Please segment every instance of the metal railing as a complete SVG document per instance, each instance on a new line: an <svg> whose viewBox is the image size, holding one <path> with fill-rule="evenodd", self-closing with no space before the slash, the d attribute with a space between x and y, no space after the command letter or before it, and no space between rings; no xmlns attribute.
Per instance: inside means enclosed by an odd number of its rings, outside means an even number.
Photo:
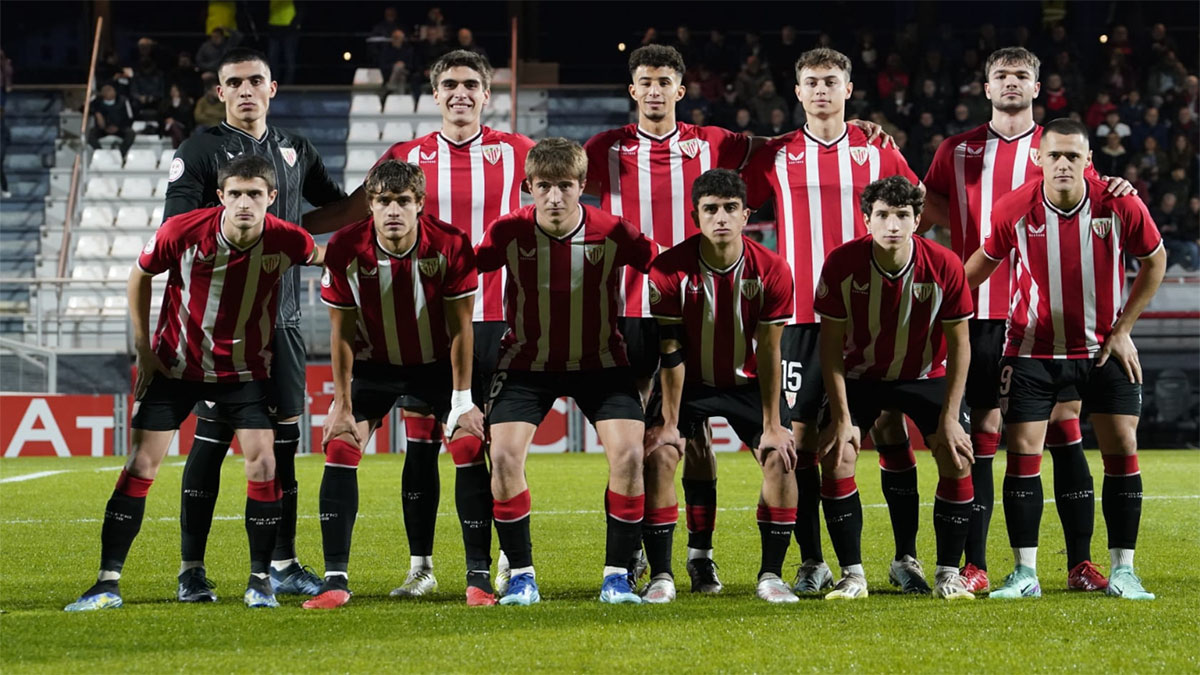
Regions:
<svg viewBox="0 0 1200 675"><path fill-rule="evenodd" d="M7 351L26 363L30 364L44 373L46 384L46 393L53 394L57 393L57 368L58 350L38 346L0 337L0 353ZM34 354L43 356L47 359L44 364L33 358ZM7 385L3 388L8 389Z"/></svg>

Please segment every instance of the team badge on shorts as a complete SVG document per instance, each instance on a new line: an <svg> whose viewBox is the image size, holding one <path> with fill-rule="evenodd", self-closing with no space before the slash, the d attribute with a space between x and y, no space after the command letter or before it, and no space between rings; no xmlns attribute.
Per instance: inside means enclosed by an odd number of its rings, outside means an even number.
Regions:
<svg viewBox="0 0 1200 675"><path fill-rule="evenodd" d="M747 300L751 300L757 296L762 289L762 284L760 280L756 279L750 279L741 281L740 291L742 296Z"/></svg>
<svg viewBox="0 0 1200 675"><path fill-rule="evenodd" d="M921 302L925 302L932 296L934 288L934 283L914 283L912 286L913 295L916 301Z"/></svg>
<svg viewBox="0 0 1200 675"><path fill-rule="evenodd" d="M331 278L330 271L326 268L321 278L321 285L327 288L331 287Z"/></svg>
<svg viewBox="0 0 1200 675"><path fill-rule="evenodd" d="M502 155L502 151L500 145L496 144L483 146L481 148L482 155L490 164L495 165L500 159Z"/></svg>
<svg viewBox="0 0 1200 675"><path fill-rule="evenodd" d="M274 273L280 267L280 254L269 254L262 256L261 262L262 270L268 274Z"/></svg>
<svg viewBox="0 0 1200 675"><path fill-rule="evenodd" d="M864 165L868 158L868 149L865 147L850 147L849 152L851 157L859 166Z"/></svg>
<svg viewBox="0 0 1200 675"><path fill-rule="evenodd" d="M1112 228L1113 222L1113 218L1110 217L1106 218L1095 218L1091 220L1091 229L1096 236L1103 239L1108 235Z"/></svg>
<svg viewBox="0 0 1200 675"><path fill-rule="evenodd" d="M659 290L653 281L648 280L648 291L650 304L656 304L660 302L662 298Z"/></svg>
<svg viewBox="0 0 1200 675"><path fill-rule="evenodd" d="M418 261L418 268L421 274L428 277L436 276L442 269L444 258L440 256L429 258L423 258Z"/></svg>
<svg viewBox="0 0 1200 675"><path fill-rule="evenodd" d="M795 407L797 399L797 392L791 391L784 392L785 399L789 408Z"/></svg>
<svg viewBox="0 0 1200 675"><path fill-rule="evenodd" d="M678 143L681 152L689 158L694 158L697 154L699 150L699 141L696 139L689 139Z"/></svg>
<svg viewBox="0 0 1200 675"><path fill-rule="evenodd" d="M296 149L290 148L284 148L280 147L280 154L289 167L294 167L297 157Z"/></svg>
<svg viewBox="0 0 1200 675"><path fill-rule="evenodd" d="M1009 405L1009 400L1007 396L999 398L999 405L1002 415L1006 415Z"/></svg>
<svg viewBox="0 0 1200 675"><path fill-rule="evenodd" d="M589 245L585 246L585 256L589 262L594 264L598 263L603 259L604 253L604 244L596 244L594 245Z"/></svg>

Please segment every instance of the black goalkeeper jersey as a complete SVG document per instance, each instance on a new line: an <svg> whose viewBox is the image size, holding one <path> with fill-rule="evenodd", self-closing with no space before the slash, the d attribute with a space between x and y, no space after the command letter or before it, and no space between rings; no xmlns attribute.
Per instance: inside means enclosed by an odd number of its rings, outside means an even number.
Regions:
<svg viewBox="0 0 1200 675"><path fill-rule="evenodd" d="M278 199L267 209L270 214L294 224L300 225L304 200L318 207L344 198L346 194L329 176L321 158L310 141L300 134L270 125L261 140L223 122L187 140L178 149L171 164L164 206L164 219L199 208L219 205L217 175L220 168L239 155L250 154L261 156L271 161L277 176ZM277 326L297 326L300 321L300 268L296 266L286 271L280 283Z"/></svg>

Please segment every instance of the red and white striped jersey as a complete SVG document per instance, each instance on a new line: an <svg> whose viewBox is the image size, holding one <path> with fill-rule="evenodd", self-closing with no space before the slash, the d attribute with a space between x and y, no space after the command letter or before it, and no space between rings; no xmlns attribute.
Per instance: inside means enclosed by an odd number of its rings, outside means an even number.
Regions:
<svg viewBox="0 0 1200 675"><path fill-rule="evenodd" d="M760 324L783 324L790 318L794 301L791 272L782 258L747 237L743 237L743 255L733 266L723 270L713 269L700 257L702 234L697 234L656 257L649 274L649 297L654 317L662 324L682 325L685 356L685 380L690 383L702 383L711 387L728 388L752 382L757 376L756 367L757 329Z"/></svg>
<svg viewBox="0 0 1200 675"><path fill-rule="evenodd" d="M483 271L506 268L505 311L508 328L502 340L499 368L538 371L577 371L629 365L622 336L617 328L619 281L623 265L646 272L657 250L655 243L636 230L631 223L593 207L581 205L581 221L576 228L560 237L551 236L536 223L534 206L526 206L494 222L475 251L478 268Z"/></svg>
<svg viewBox="0 0 1200 675"><path fill-rule="evenodd" d="M738 169L746 162L750 145L748 137L717 127L677 123L675 130L663 137L656 137L631 124L598 134L585 144L588 161L588 182L600 188L603 209L634 224L644 234L666 248L680 243L697 231L692 223L691 187L696 178L712 168ZM647 295L645 275L630 269L625 272L622 293L622 317L649 318L651 313Z"/></svg>
<svg viewBox="0 0 1200 675"><path fill-rule="evenodd" d="M224 207L196 209L167 219L149 239L137 261L138 268L151 275L169 272L153 347L173 378L209 382L232 382L268 379L272 357L271 340L277 314L279 280L289 267L310 263L316 247L310 234L299 227L266 213L262 236L247 249L238 249L220 232Z"/></svg>
<svg viewBox="0 0 1200 675"><path fill-rule="evenodd" d="M526 156L535 142L522 135L498 131L484 126L478 135L461 143L454 143L438 132L396 144L387 150L377 163L392 159L419 165L427 179L424 212L463 231L475 246L482 241L487 226L496 219L520 207L520 193ZM475 304L474 321L503 321L503 271L481 276Z"/></svg>
<svg viewBox="0 0 1200 675"><path fill-rule="evenodd" d="M772 139L755 153L742 173L747 184L749 206L757 209L773 195L776 213L777 251L791 266L795 281L795 306L791 323L814 323L819 320L813 310L812 300L826 257L835 247L867 233L859 202L860 193L869 183L894 175L902 175L916 185L920 181L898 150L867 141L865 134L856 126L846 124L846 131L831 143L824 143L808 133L807 128Z"/></svg>
<svg viewBox="0 0 1200 675"><path fill-rule="evenodd" d="M1163 241L1142 200L1134 195L1116 198L1106 193L1107 183L1096 178L1087 178L1087 192L1081 204L1067 213L1056 208L1044 197L1043 180L1032 181L997 201L992 214L992 232L983 245L984 254L994 262L1015 254L1014 296L1007 325L1005 355L1041 358L1092 358L1100 351L1122 309L1124 279L1122 253L1142 258L1155 253Z"/></svg>
<svg viewBox="0 0 1200 675"><path fill-rule="evenodd" d="M424 364L449 358L450 344L444 301L468 297L475 293L478 284L473 249L465 233L428 215L420 215L418 239L410 250L400 255L390 253L379 245L372 218L342 228L331 238L326 251L326 268L322 281L321 300L330 307L357 312L357 328L354 346L355 359L404 366Z"/></svg>
<svg viewBox="0 0 1200 675"><path fill-rule="evenodd" d="M846 378L864 380L914 380L944 377L947 351L942 324L969 319L972 314L972 302L963 264L949 249L920 237L914 237L912 255L906 267L893 274L884 271L875 260L873 238L869 234L835 248L826 260L814 302L816 310L824 319L847 322L845 330L844 362Z"/></svg>

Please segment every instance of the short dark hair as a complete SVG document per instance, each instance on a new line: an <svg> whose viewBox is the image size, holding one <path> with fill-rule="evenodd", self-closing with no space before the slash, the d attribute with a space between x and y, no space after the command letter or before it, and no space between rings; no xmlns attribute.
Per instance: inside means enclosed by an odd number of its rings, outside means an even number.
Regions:
<svg viewBox="0 0 1200 675"><path fill-rule="evenodd" d="M739 175L734 171L726 169L713 169L705 172L695 179L692 185L692 205L694 209L698 208L701 198L708 196L720 198L735 198L739 199L743 207L746 207L747 199L747 188L745 183Z"/></svg>
<svg viewBox="0 0 1200 675"><path fill-rule="evenodd" d="M851 82L852 62L845 54L830 48L815 48L801 54L795 62L794 67L797 83L799 83L802 69L806 68L827 67L837 68L843 71L847 82Z"/></svg>
<svg viewBox="0 0 1200 675"><path fill-rule="evenodd" d="M631 78L635 73L638 67L645 66L649 68L667 67L676 71L681 79L686 71L685 63L680 52L673 47L664 45L651 44L637 48L630 55L628 65Z"/></svg>
<svg viewBox="0 0 1200 675"><path fill-rule="evenodd" d="M230 49L221 59L216 69L218 76L225 65L256 61L263 63L267 68L269 73L271 68L270 64L265 54L257 50L239 47L239 48Z"/></svg>
<svg viewBox="0 0 1200 675"><path fill-rule="evenodd" d="M407 190L411 191L417 200L422 200L426 193L426 182L424 174L417 165L396 160L388 160L379 164L370 170L364 182L364 187L369 199L384 193L401 194Z"/></svg>
<svg viewBox="0 0 1200 675"><path fill-rule="evenodd" d="M236 157L218 171L217 177L218 187L223 190L226 182L231 176L245 179L262 178L267 184L269 191L275 189L277 180L276 173L271 163L266 158L256 155L244 154Z"/></svg>
<svg viewBox="0 0 1200 675"><path fill-rule="evenodd" d="M432 86L436 90L440 76L446 71L455 67L467 67L479 73L481 77L484 90L489 90L494 70L487 58L481 54L468 50L459 49L448 52L438 59L430 69L430 79Z"/></svg>
<svg viewBox="0 0 1200 675"><path fill-rule="evenodd" d="M1032 69L1035 81L1039 79L1041 60L1029 50L1023 47L1005 47L996 50L989 55L985 64L985 78L989 80L991 71L995 65L1011 65L1026 66Z"/></svg>
<svg viewBox="0 0 1200 675"><path fill-rule="evenodd" d="M1068 118L1057 118L1045 124L1044 127L1043 136L1048 133L1054 133L1067 136L1072 135L1078 135L1084 138L1085 142L1089 142L1090 147L1090 136L1088 128L1081 122Z"/></svg>
<svg viewBox="0 0 1200 675"><path fill-rule="evenodd" d="M921 189L902 176L894 175L873 182L866 186L861 194L860 203L860 208L863 214L869 216L876 201L882 201L892 207L912 206L914 216L919 216L923 208L924 202L924 196Z"/></svg>

